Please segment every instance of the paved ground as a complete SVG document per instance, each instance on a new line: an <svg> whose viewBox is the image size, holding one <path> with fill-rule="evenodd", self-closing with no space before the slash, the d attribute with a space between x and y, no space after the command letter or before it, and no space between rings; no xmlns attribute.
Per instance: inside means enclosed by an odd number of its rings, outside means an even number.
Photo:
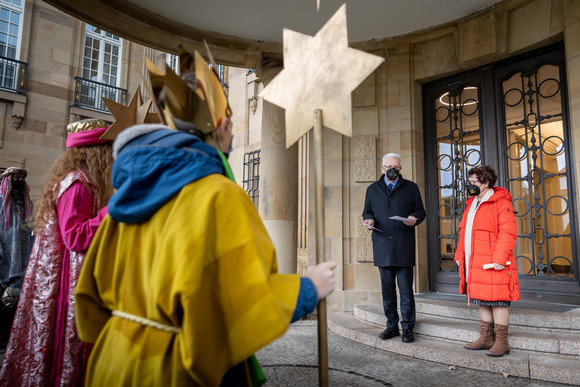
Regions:
<svg viewBox="0 0 580 387"><path fill-rule="evenodd" d="M557 383L542 382L498 374L461 368L450 369L447 365L415 359L369 347L362 344L356 343L329 332L328 336L329 358L329 386L359 386L363 387L388 386L455 386L459 387L474 386L482 387L487 386L565 386ZM316 321L300 321L293 324L284 336L255 354L268 378L264 387L285 386L318 386L317 330Z"/></svg>

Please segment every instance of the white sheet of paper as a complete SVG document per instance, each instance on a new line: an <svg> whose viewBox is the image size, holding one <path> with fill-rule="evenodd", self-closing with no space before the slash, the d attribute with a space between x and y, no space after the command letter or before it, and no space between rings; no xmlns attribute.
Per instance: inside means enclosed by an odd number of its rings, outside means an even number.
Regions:
<svg viewBox="0 0 580 387"><path fill-rule="evenodd" d="M368 225L367 225L363 222L362 224L366 227L380 232L385 232L381 230L372 226Z"/></svg>
<svg viewBox="0 0 580 387"><path fill-rule="evenodd" d="M389 219L403 221L409 221L410 219L404 217L396 216L391 216L393 217L389 217Z"/></svg>

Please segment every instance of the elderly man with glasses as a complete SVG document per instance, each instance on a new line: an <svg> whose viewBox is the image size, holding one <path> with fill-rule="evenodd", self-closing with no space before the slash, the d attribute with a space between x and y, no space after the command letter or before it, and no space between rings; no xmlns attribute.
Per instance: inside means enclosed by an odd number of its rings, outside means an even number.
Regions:
<svg viewBox="0 0 580 387"><path fill-rule="evenodd" d="M381 279L382 296L384 312L387 319L386 329L379 335L380 339L385 340L400 335L399 328L399 316L397 310L396 282L399 288L401 308L401 325L403 333L402 342L409 343L414 341L415 307L413 288L413 268L415 264L415 227L424 220L426 215L419 190L416 184L403 178L401 174L401 155L389 153L383 156L381 177L367 188L364 209L362 214L364 226L372 231L374 265L378 267Z"/></svg>

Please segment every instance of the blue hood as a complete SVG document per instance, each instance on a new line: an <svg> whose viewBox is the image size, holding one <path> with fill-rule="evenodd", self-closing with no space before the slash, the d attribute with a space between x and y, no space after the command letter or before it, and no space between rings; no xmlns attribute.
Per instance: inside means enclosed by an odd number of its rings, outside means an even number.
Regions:
<svg viewBox="0 0 580 387"><path fill-rule="evenodd" d="M109 213L115 221L127 223L139 223L147 220L186 185L211 174L224 174L224 167L217 149L203 142L197 137L186 133L155 125L143 134L143 128L137 127L130 128L123 132L125 142L118 151L118 155L114 163L112 173L113 185L117 190L109 202ZM132 134L137 137L131 138Z"/></svg>

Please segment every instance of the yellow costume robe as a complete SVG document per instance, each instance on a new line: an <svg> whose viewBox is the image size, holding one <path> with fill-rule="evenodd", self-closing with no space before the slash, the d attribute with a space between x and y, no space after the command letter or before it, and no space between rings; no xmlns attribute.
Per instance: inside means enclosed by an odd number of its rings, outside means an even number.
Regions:
<svg viewBox="0 0 580 387"><path fill-rule="evenodd" d="M87 386L182 386L191 385L218 386L225 372L286 332L296 305L300 284L299 276L278 274L274 247L248 195L237 185L222 175L212 174L185 186L148 220L137 224L119 223L106 216L87 254L77 287L76 298L76 312L78 332L82 340L96 343L89 361L86 382ZM114 309L180 328L178 333L168 332L110 315Z"/></svg>

